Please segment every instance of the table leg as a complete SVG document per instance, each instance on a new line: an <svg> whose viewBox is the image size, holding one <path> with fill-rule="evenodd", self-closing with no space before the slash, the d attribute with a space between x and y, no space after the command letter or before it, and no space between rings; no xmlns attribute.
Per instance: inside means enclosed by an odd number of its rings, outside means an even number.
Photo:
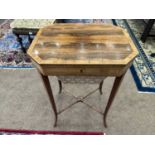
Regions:
<svg viewBox="0 0 155 155"><path fill-rule="evenodd" d="M109 110L116 95L119 89L121 83L124 77L125 73L121 76L120 77L116 77L114 82L113 87L111 91L111 93L108 100L104 113L103 118L105 128L106 126L107 128L106 118Z"/></svg>
<svg viewBox="0 0 155 155"><path fill-rule="evenodd" d="M30 36L30 34L28 34L28 39L30 44L31 44L33 40Z"/></svg>
<svg viewBox="0 0 155 155"><path fill-rule="evenodd" d="M58 80L59 88L59 94L61 94L62 90L62 84L61 80Z"/></svg>
<svg viewBox="0 0 155 155"><path fill-rule="evenodd" d="M149 34L152 28L154 23L155 23L155 20L154 19L150 19L146 25L143 33L142 34L141 38L142 42L145 42L147 37L148 37Z"/></svg>
<svg viewBox="0 0 155 155"><path fill-rule="evenodd" d="M57 123L57 115L58 117L57 113L57 109L55 104L54 97L52 91L52 90L48 76L46 76L42 75L39 71L39 75L40 74L45 87L47 93L51 104L54 112L55 118L54 127L56 127Z"/></svg>
<svg viewBox="0 0 155 155"><path fill-rule="evenodd" d="M19 43L23 52L26 53L26 49L24 47L22 42L22 38L20 38L19 34L16 34L17 38L17 40Z"/></svg>
<svg viewBox="0 0 155 155"><path fill-rule="evenodd" d="M102 89L103 84L103 80L102 80L99 85L99 89L101 96L103 94Z"/></svg>

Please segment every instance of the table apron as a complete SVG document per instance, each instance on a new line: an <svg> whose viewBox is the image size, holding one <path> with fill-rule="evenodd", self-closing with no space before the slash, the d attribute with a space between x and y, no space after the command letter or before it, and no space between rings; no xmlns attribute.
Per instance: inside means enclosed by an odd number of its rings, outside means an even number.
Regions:
<svg viewBox="0 0 155 155"><path fill-rule="evenodd" d="M68 76L100 76L121 76L127 70L129 66L122 66L124 65L116 66L112 65L106 66L71 66L73 65L67 66L55 66L49 65L51 66L44 65L42 66L37 64L37 67L35 63L35 65L43 75L50 76L57 76L61 75Z"/></svg>

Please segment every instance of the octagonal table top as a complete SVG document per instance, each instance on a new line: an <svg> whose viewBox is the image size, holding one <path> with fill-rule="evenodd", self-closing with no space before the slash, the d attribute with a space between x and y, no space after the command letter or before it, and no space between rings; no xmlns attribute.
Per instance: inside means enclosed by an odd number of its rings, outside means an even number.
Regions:
<svg viewBox="0 0 155 155"><path fill-rule="evenodd" d="M101 65L108 64L127 65L131 61L132 61L137 54L137 50L135 46L127 32L123 29L119 27L111 25L105 24L71 24L56 24L42 28L39 31L31 45L28 51L29 56L36 62L39 64L48 64L48 65L52 64L56 65L79 64L84 64L91 65L96 64Z"/></svg>

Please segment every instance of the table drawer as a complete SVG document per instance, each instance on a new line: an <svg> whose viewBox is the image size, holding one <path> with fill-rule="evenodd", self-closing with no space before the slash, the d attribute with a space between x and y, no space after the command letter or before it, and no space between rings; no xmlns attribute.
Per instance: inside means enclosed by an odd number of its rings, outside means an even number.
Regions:
<svg viewBox="0 0 155 155"><path fill-rule="evenodd" d="M90 66L82 66L84 67L78 66L80 67L76 66L77 67L71 66L47 66L49 67L45 66L41 66L41 70L42 70L41 72L45 75L75 75L82 76L86 75L87 76L92 76L90 75L95 76L95 75L98 76L114 76L118 75L118 76L122 74L124 72L125 68L124 66L105 66L107 67L103 66L95 66L97 67L93 66L92 67Z"/></svg>

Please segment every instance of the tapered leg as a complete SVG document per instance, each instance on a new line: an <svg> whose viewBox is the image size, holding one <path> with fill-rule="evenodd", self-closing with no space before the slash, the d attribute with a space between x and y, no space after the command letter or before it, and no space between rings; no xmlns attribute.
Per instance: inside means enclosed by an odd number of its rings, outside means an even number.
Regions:
<svg viewBox="0 0 155 155"><path fill-rule="evenodd" d="M99 88L100 94L102 95L103 94L102 89L103 83L103 79L100 83Z"/></svg>
<svg viewBox="0 0 155 155"><path fill-rule="evenodd" d="M46 90L51 104L54 112L55 118L54 127L56 127L57 123L57 111L54 99L52 91L50 84L50 82L48 76L46 76L42 75L39 71L39 73L41 76L43 82Z"/></svg>
<svg viewBox="0 0 155 155"><path fill-rule="evenodd" d="M59 87L59 95L62 91L62 83L59 79L58 81Z"/></svg>
<svg viewBox="0 0 155 155"><path fill-rule="evenodd" d="M109 110L115 97L117 93L121 83L125 74L121 75L123 76L117 77L116 77L114 82L113 87L111 91L111 93L108 100L104 113L103 118L105 128L106 126L107 128L106 118Z"/></svg>

